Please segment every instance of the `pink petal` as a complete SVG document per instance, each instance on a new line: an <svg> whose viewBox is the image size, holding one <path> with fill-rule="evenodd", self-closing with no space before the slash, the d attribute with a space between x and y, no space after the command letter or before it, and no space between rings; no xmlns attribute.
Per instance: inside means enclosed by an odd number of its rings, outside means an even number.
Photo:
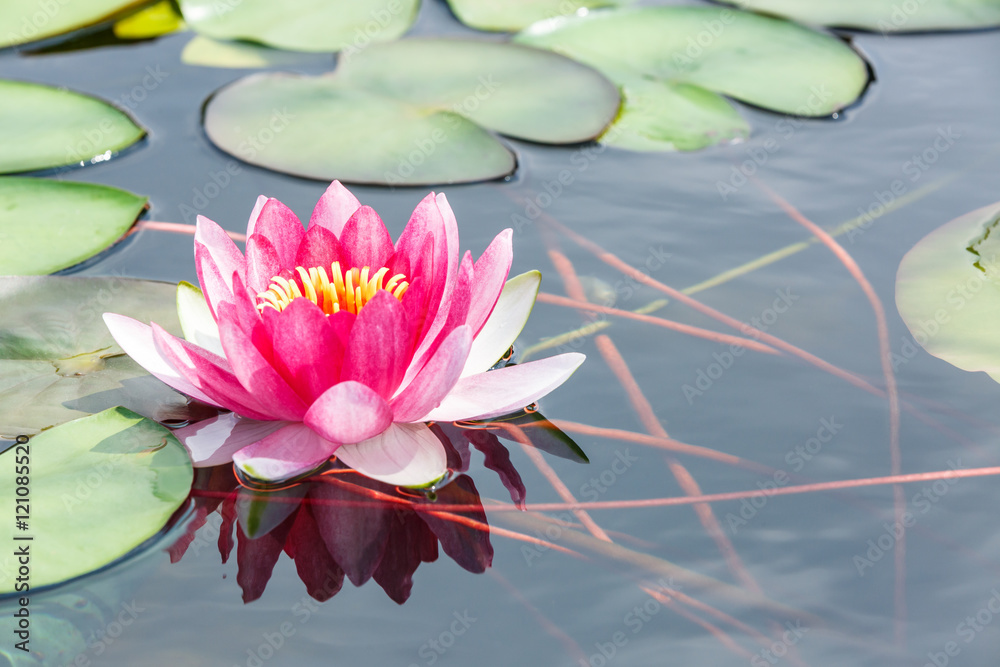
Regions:
<svg viewBox="0 0 1000 667"><path fill-rule="evenodd" d="M302 423L292 423L269 435L263 439L244 448L233 455L233 461L244 472L257 479L271 481L280 481L308 472L326 461L337 450L338 445L325 439Z"/></svg>
<svg viewBox="0 0 1000 667"><path fill-rule="evenodd" d="M389 402L396 422L407 422L422 421L423 416L437 407L452 389L460 376L472 343L471 329L464 325L454 329L438 348L426 365L415 376L408 386Z"/></svg>
<svg viewBox="0 0 1000 667"><path fill-rule="evenodd" d="M246 261L226 232L214 222L203 216L198 216L194 246L195 262L199 282L214 316L217 311L218 304L232 299L232 275L239 275L245 285Z"/></svg>
<svg viewBox="0 0 1000 667"><path fill-rule="evenodd" d="M211 399L212 403L253 419L270 420L277 418L242 386L233 373L226 360L206 350L174 336L154 324L152 328L154 342L161 355L191 383L200 391Z"/></svg>
<svg viewBox="0 0 1000 667"><path fill-rule="evenodd" d="M338 181L333 181L321 197L316 206L309 221L309 229L317 225L327 229L339 237L346 223L349 219L360 206L360 201Z"/></svg>
<svg viewBox="0 0 1000 667"><path fill-rule="evenodd" d="M325 391L340 381L347 339L342 339L340 329L344 326L345 318L339 317L342 313L348 320L348 328L355 315L345 311L328 318L318 305L304 298L295 299L280 313L268 307L263 313L265 325L269 331L273 348L275 367L302 399L310 404Z"/></svg>
<svg viewBox="0 0 1000 667"><path fill-rule="evenodd" d="M337 443L350 443L359 442L384 431L392 422L392 411L384 399L371 389L361 383L353 381L346 381L331 387L311 405L304 418L305 424L330 441Z"/></svg>
<svg viewBox="0 0 1000 667"><path fill-rule="evenodd" d="M414 369L421 369L430 357L435 354L439 347L447 337L456 327L464 325L467 318L472 294L473 264L470 253L466 253L461 264L451 297L447 304L448 313L445 322L434 341L426 338L420 343L408 370L412 376Z"/></svg>
<svg viewBox="0 0 1000 667"><path fill-rule="evenodd" d="M288 422L276 421L264 421L242 418L234 413L225 413L215 417L176 429L172 432L188 451L195 467L211 467L230 462L237 451L266 437L285 426Z"/></svg>
<svg viewBox="0 0 1000 667"><path fill-rule="evenodd" d="M408 328L403 305L390 293L381 289L361 310L351 331L350 340L341 375L342 380L353 380L365 385L386 399L390 398L400 384L410 361L412 336Z"/></svg>
<svg viewBox="0 0 1000 667"><path fill-rule="evenodd" d="M437 480L447 472L447 458L444 448L438 439L424 423L411 424L393 424L379 435L355 444L346 444L337 450L337 457L344 463L363 475L388 484L407 486L424 486Z"/></svg>
<svg viewBox="0 0 1000 667"><path fill-rule="evenodd" d="M339 260L343 264L344 255L337 237L334 233L324 227L316 225L309 228L298 250L295 261L295 266L301 266L307 269L314 267L323 267L329 273L332 263Z"/></svg>
<svg viewBox="0 0 1000 667"><path fill-rule="evenodd" d="M268 289L272 278L281 272L282 265L275 247L267 237L257 234L248 239L246 247L247 270L246 275L247 286L255 295Z"/></svg>
<svg viewBox="0 0 1000 667"><path fill-rule="evenodd" d="M376 212L370 206L361 206L351 217L345 225L339 237L344 255L345 269L351 267L371 267L372 273L386 265L394 253L394 249L391 237L383 222Z"/></svg>
<svg viewBox="0 0 1000 667"><path fill-rule="evenodd" d="M569 353L478 374L461 379L437 409L431 411L424 419L432 421L454 421L489 418L510 413L523 408L547 394L563 383L585 361L585 356L578 353Z"/></svg>
<svg viewBox="0 0 1000 667"><path fill-rule="evenodd" d="M240 326L234 306L223 305L218 320L221 343L235 375L244 388L249 390L260 404L266 406L273 418L295 421L301 420L308 407L305 402L276 371L269 359L262 354L259 345L263 342L270 343L263 322L257 321L252 331L248 332Z"/></svg>
<svg viewBox="0 0 1000 667"><path fill-rule="evenodd" d="M221 408L221 404L214 401L201 391L173 366L166 356L160 353L155 344L151 327L132 318L112 313L105 313L103 317L108 328L118 345L137 363L157 378L175 390L202 402Z"/></svg>
<svg viewBox="0 0 1000 667"><path fill-rule="evenodd" d="M249 218L247 228L246 234L248 238L254 234L256 230L256 224L262 210L269 198L264 195L259 195Z"/></svg>
<svg viewBox="0 0 1000 667"><path fill-rule="evenodd" d="M472 299L466 323L471 326L474 334L478 334L489 317L504 287L512 262L512 229L507 229L497 235L475 264Z"/></svg>
<svg viewBox="0 0 1000 667"><path fill-rule="evenodd" d="M270 198L265 204L261 210L254 226L254 234L248 238L248 262L250 247L255 237L262 237L267 239L276 251L280 268L294 269L294 262L299 246L305 235L305 230L300 220L289 208L276 199Z"/></svg>

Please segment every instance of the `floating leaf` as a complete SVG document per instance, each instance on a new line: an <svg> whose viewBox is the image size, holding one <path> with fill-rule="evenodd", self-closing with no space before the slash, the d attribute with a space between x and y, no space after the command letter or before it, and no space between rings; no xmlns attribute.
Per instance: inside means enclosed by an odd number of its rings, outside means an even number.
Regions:
<svg viewBox="0 0 1000 667"><path fill-rule="evenodd" d="M120 20L113 25L113 32L117 38L135 40L148 39L171 33L184 27L183 18L176 12L172 3L168 0L161 1L137 13Z"/></svg>
<svg viewBox="0 0 1000 667"><path fill-rule="evenodd" d="M448 0L448 4L458 19L468 26L481 30L510 32L520 30L536 22L560 16L565 16L592 9L618 6L630 3L634 0Z"/></svg>
<svg viewBox="0 0 1000 667"><path fill-rule="evenodd" d="M142 369L118 347L101 318L104 312L122 313L145 322L155 321L173 334L181 334L175 307L175 285L122 278L49 276L45 277L0 277L0 311L5 315L0 323L0 436L11 438L20 434L34 434L45 428L120 405L159 420L190 418L188 401Z"/></svg>
<svg viewBox="0 0 1000 667"><path fill-rule="evenodd" d="M10 518L0 529L0 537L9 548L24 547L30 550L31 588L35 589L74 579L112 563L157 534L186 499L193 480L193 469L185 450L167 429L124 408L115 408L56 427L32 438L28 444L12 447L0 456L11 483L5 486L5 512ZM13 471L26 478L28 504L23 504L27 530L15 530L15 499ZM13 592L13 577L5 577L0 594ZM15 466L26 465L24 474ZM16 539L31 536L32 540Z"/></svg>
<svg viewBox="0 0 1000 667"><path fill-rule="evenodd" d="M178 0L186 22L196 31L217 39L253 41L274 47L296 51L331 52L346 49L360 50L372 43L391 41L403 35L415 21L420 0L286 0L282 3L271 0Z"/></svg>
<svg viewBox="0 0 1000 667"><path fill-rule="evenodd" d="M966 214L928 234L905 255L899 267L896 282L896 301L899 312L915 340L931 354L967 371L984 371L1000 383L1000 346L997 341L1000 325L1000 202ZM910 359L916 351L905 346L899 351L900 358Z"/></svg>
<svg viewBox="0 0 1000 667"><path fill-rule="evenodd" d="M34 275L50 273L75 265L103 251L120 239L133 224L146 205L146 198L109 186L31 178L2 178L0 182L0 271L10 275Z"/></svg>
<svg viewBox="0 0 1000 667"><path fill-rule="evenodd" d="M725 3L738 6L742 9L768 13L811 24L855 28L884 32L900 32L986 28L1000 25L1000 5L994 0L924 0L905 2L898 0L803 0L719 0Z"/></svg>
<svg viewBox="0 0 1000 667"><path fill-rule="evenodd" d="M14 46L61 35L114 20L153 2L153 0L54 0L47 2L36 0L3 0L0 4L0 48Z"/></svg>
<svg viewBox="0 0 1000 667"><path fill-rule="evenodd" d="M275 49L244 42L224 42L200 35L196 36L186 44L181 54L181 61L190 65L214 67L257 69L257 68L298 66L311 63L321 58L328 61L332 56L319 54L306 54Z"/></svg>
<svg viewBox="0 0 1000 667"><path fill-rule="evenodd" d="M614 86L596 71L558 55L527 47L467 40L412 39L373 47L342 63L335 72L317 78L276 73L252 75L219 90L207 104L204 123L209 138L223 150L249 162L275 170L316 179L385 184L420 184L470 182L510 175L516 166L514 155L487 130L536 142L564 144L586 141L600 134L613 118L620 102Z"/></svg>
<svg viewBox="0 0 1000 667"><path fill-rule="evenodd" d="M606 143L639 150L690 150L742 138L750 133L747 125L721 95L774 111L808 117L828 116L856 101L868 83L868 69L862 58L840 39L785 21L732 10L701 7L653 7L590 12L587 16L558 18L536 24L514 38L517 42L553 50L598 68L621 87L624 99L622 114L601 140Z"/></svg>
<svg viewBox="0 0 1000 667"><path fill-rule="evenodd" d="M139 127L123 112L96 98L44 85L18 81L0 80L0 146L0 174L31 171L75 164L105 161L115 153L133 144L145 136L145 131Z"/></svg>

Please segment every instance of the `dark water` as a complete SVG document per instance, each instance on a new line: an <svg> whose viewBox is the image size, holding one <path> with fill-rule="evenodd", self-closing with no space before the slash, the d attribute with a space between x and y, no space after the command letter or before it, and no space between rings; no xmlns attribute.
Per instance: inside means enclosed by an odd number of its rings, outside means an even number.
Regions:
<svg viewBox="0 0 1000 667"><path fill-rule="evenodd" d="M749 656L644 594L633 581L638 569L598 555L582 561L552 551L527 559L520 543L496 535L493 573L473 576L445 557L418 569L410 601L398 607L374 583L345 589L328 603L311 605L289 559L281 559L261 600L242 604L233 559L223 566L212 544L171 565L159 550L125 572L97 578L83 607L96 604L94 619L130 605L136 618L116 637L84 652L88 664L208 666L579 664L572 643L595 665L944 665L995 665L1000 645L1000 575L994 477L908 484L903 489L915 523L906 533L905 648L894 640L895 545L891 486L773 497L755 509L734 501L713 503L714 511L746 569L769 598L798 610L774 625L761 610L673 582L769 637L764 643L709 615ZM922 236L956 216L1000 199L999 32L920 36L852 35L878 75L862 102L835 121L807 121L789 132L778 116L743 108L755 131L749 143L690 154L642 154L608 150L581 162L579 148L551 148L513 142L521 167L513 181L444 188L458 216L463 246L477 254L502 227L565 168L574 180L544 211L636 267L658 252L671 254L653 277L682 288L810 236L749 182L724 199L718 191L735 166L759 156L756 176L821 225L831 228L879 202L899 179L906 194L933 183L941 186L841 242L865 272L886 307L892 350L901 355L912 340L894 308L894 273L903 254ZM609 333L668 433L678 440L732 453L799 477L797 483L890 475L889 420L886 401L793 358L746 352L720 374L712 366L725 347L639 323L615 322ZM150 196L153 220L184 222L188 207L240 232L258 193L275 196L306 217L325 186L243 165L222 189L209 185L231 162L207 142L198 124L202 101L242 71L183 66L178 56L189 33L141 44L31 57L8 52L0 55L0 76L49 83L124 102L150 135L144 146L108 163L60 174L60 178L111 184ZM705 303L743 321L765 317L781 292L791 304L767 331L883 386L874 316L859 286L827 249L816 246L696 296ZM903 397L952 431L945 434L902 412L902 468L905 473L996 465L998 385L983 374L968 374L920 351L896 368ZM624 545L731 583L739 583L691 507L595 510L592 518ZM581 435L590 466L548 459L569 488L582 499L622 453L636 458L599 496L602 501L683 496L659 449ZM589 338L580 347L590 359L572 380L541 404L548 417L646 432L613 374ZM85 271L174 281L195 279L190 237L144 230ZM705 493L753 490L773 477L694 457L680 458ZM565 293L534 224L516 233L514 273L541 267L545 292ZM353 192L378 210L395 236L425 191L357 187ZM578 313L539 303L523 336L522 347L581 325ZM562 245L578 272L616 285L623 275L563 238ZM516 447L511 454L527 485L529 502L560 501L547 481ZM416 31L425 34L468 33L437 2L427 2ZM484 498L506 498L498 478L475 460L472 473ZM731 331L675 302L657 314L721 331ZM618 306L636 308L663 295L643 286ZM719 375L700 396L683 392L701 373ZM761 148L770 137L780 148L761 160ZM150 67L162 80L143 89ZM913 156L927 153L926 171L914 165Z"/></svg>

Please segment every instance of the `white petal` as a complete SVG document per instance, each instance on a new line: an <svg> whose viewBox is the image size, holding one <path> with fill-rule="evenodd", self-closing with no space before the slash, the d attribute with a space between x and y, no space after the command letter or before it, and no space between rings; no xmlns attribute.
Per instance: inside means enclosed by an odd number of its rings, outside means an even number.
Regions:
<svg viewBox="0 0 1000 667"><path fill-rule="evenodd" d="M568 353L522 364L514 365L461 379L439 406L424 417L424 421L454 421L489 418L511 413L532 403L561 385L585 360L585 356L579 353Z"/></svg>
<svg viewBox="0 0 1000 667"><path fill-rule="evenodd" d="M174 434L187 449L195 467L210 467L231 461L233 454L243 448L265 438L272 433L286 426L289 422L252 420L240 417L234 413L226 413L175 430Z"/></svg>
<svg viewBox="0 0 1000 667"><path fill-rule="evenodd" d="M343 445L336 451L336 456L344 463L365 476L389 484L415 487L429 485L447 472L447 457L444 447L431 430L424 423L395 423L382 433L359 443Z"/></svg>
<svg viewBox="0 0 1000 667"><path fill-rule="evenodd" d="M161 355L154 342L151 327L132 318L112 313L105 313L103 317L108 328L122 350L147 371L177 391L204 403L219 407L217 403L209 398L192 384L165 358Z"/></svg>
<svg viewBox="0 0 1000 667"><path fill-rule="evenodd" d="M185 281L181 281L178 285L177 294L177 309L180 322L185 339L220 356L225 357L220 338L218 327L201 289Z"/></svg>
<svg viewBox="0 0 1000 667"><path fill-rule="evenodd" d="M233 461L245 473L257 479L271 481L281 481L309 472L329 459L339 446L325 439L300 422L281 422L282 428L251 444L234 454Z"/></svg>
<svg viewBox="0 0 1000 667"><path fill-rule="evenodd" d="M465 366L462 373L463 378L488 370L507 352L525 326L537 296L542 275L537 271L530 271L508 280L490 317L474 340Z"/></svg>

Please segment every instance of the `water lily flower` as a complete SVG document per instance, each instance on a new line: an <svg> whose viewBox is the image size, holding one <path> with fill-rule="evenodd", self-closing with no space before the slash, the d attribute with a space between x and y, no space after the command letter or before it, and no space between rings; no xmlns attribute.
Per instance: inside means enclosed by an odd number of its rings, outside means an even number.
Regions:
<svg viewBox="0 0 1000 667"><path fill-rule="evenodd" d="M232 459L247 475L264 480L284 480L315 468L334 455L361 474L392 484L416 487L434 482L447 471L446 453L426 422L485 419L519 410L561 385L585 359L581 354L571 353L492 370L523 328L537 294L541 274L530 272L507 280L512 260L512 230L499 233L477 261L459 251L457 222L444 194L430 194L419 203L395 245L380 217L335 180L319 200L306 228L291 210L275 199L260 196L249 219L245 258L221 226L199 215L195 240L195 260L201 290L181 283L177 304L185 338L118 314L105 314L105 322L122 349L157 378L194 399L231 411L184 438L196 465L214 465Z"/></svg>

